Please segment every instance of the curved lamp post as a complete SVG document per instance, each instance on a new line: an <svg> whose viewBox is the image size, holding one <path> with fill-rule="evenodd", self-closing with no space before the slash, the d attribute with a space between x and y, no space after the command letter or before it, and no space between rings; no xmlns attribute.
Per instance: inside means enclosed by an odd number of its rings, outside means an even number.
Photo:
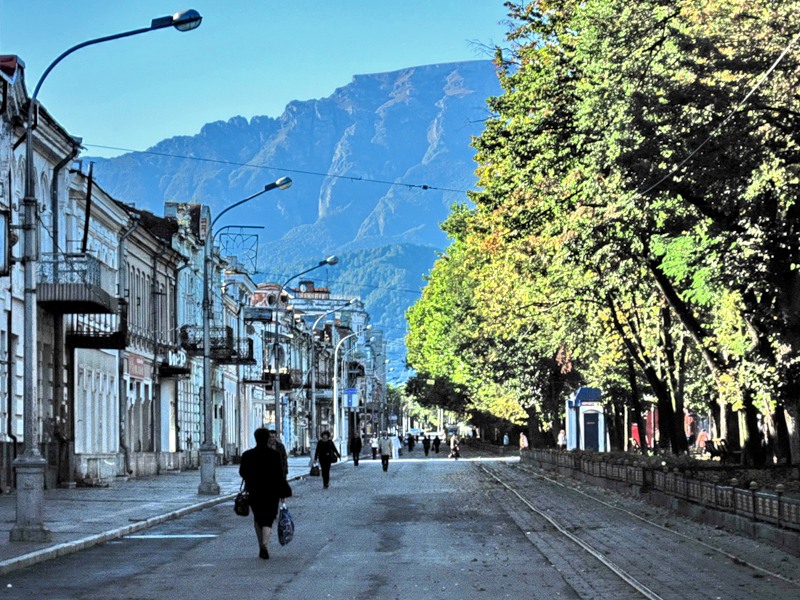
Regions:
<svg viewBox="0 0 800 600"><path fill-rule="evenodd" d="M204 438L200 448L201 476L198 493L208 495L216 495L221 492L215 476L216 456L216 445L213 438L213 407L211 384L210 333L210 323L213 319L213 298L210 292L209 267L211 260L211 251L214 241L214 226L225 213L265 193L275 189L285 190L292 186L292 180L286 176L266 185L262 190L227 207L218 214L211 222L204 245L203 284L203 402Z"/></svg>
<svg viewBox="0 0 800 600"><path fill-rule="evenodd" d="M48 542L52 536L43 524L44 487L44 474L46 463L38 448L36 431L38 418L37 335L36 266L39 256L37 225L33 139L34 115L38 94L44 81L51 71L67 56L84 47L169 27L184 31L193 29L200 25L202 18L197 11L189 10L168 17L153 19L149 27L124 32L85 41L69 48L56 58L45 70L37 82L27 108L26 132L25 193L23 201L22 227L23 231L24 299L23 327L24 331L23 422L23 454L14 461L17 479L16 522L10 533L10 541Z"/></svg>
<svg viewBox="0 0 800 600"><path fill-rule="evenodd" d="M316 343L314 333L318 325L323 318L356 303L357 299L353 297L350 301L340 306L318 315L311 328L311 342L310 357L311 377L310 381L311 393L311 425L309 467L313 466L314 457L319 433L318 431L316 397Z"/></svg>
<svg viewBox="0 0 800 600"><path fill-rule="evenodd" d="M372 325L368 324L363 328L342 338L337 344L334 350L333 388L333 412L334 416L333 439L335 441L339 440L337 436L340 432L340 422L337 382L338 376L338 353L339 349L346 340L358 336L365 331L372 330Z"/></svg>
<svg viewBox="0 0 800 600"><path fill-rule="evenodd" d="M294 279L323 266L330 265L334 265L338 263L338 257L334 256L331 256L321 261L316 265L292 276L283 283L278 291L275 303L274 320L275 318L274 329L273 352L274 378L273 386L275 401L275 409L276 431L278 440L285 444L283 436L282 419L282 410L280 398L280 381L279 360L280 346L278 338L279 332L278 310L282 294L286 286Z"/></svg>

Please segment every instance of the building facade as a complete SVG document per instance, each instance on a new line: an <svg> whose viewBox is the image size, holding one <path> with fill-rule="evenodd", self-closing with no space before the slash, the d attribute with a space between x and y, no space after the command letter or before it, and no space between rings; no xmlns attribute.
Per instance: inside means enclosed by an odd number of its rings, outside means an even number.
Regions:
<svg viewBox="0 0 800 600"><path fill-rule="evenodd" d="M0 231L5 237L0 250L10 249L10 260L0 260L0 488L7 491L15 485L13 462L24 446L23 333L35 326L36 350L35 443L47 461L45 486L107 485L118 479L198 468L208 415L218 463L235 462L252 443L255 428L275 425L280 411L283 442L293 454L309 454L321 430L339 428L342 437L372 432L386 376L379 366L385 351L379 331L367 332L368 316L360 299L334 295L308 280L284 289L278 284L256 284L234 257L222 257L211 232L211 211L207 205L166 202L163 217L139 209L107 194L92 177L92 168L79 161L80 141L70 135L40 106L33 131L37 242L36 323L26 321L19 239L25 183L25 140L28 99L20 60L0 56ZM203 348L203 319L209 319L210 348ZM210 358L211 376L205 381L204 358ZM206 382L211 393L206 407Z"/></svg>

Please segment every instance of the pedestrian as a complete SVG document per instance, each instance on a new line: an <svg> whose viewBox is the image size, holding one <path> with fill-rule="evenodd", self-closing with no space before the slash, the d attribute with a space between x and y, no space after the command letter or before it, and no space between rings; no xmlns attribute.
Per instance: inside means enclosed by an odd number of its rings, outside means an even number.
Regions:
<svg viewBox="0 0 800 600"><path fill-rule="evenodd" d="M696 447L700 454L704 454L706 451L706 443L708 439L708 433L703 428L698 435L696 442Z"/></svg>
<svg viewBox="0 0 800 600"><path fill-rule="evenodd" d="M388 471L389 460L391 455L393 454L393 441L384 430L379 441L379 449L381 457L383 471Z"/></svg>
<svg viewBox="0 0 800 600"><path fill-rule="evenodd" d="M371 444L372 458L373 460L377 458L378 448L378 437L374 435L373 436L371 440Z"/></svg>
<svg viewBox="0 0 800 600"><path fill-rule="evenodd" d="M503 446L508 446L510 442L510 440L508 434L509 433L504 433L502 442L503 444Z"/></svg>
<svg viewBox="0 0 800 600"><path fill-rule="evenodd" d="M410 432L407 436L407 445L409 453L413 451L415 443L415 441L414 437Z"/></svg>
<svg viewBox="0 0 800 600"><path fill-rule="evenodd" d="M285 477L288 477L288 457L286 449L283 443L279 441L276 430L269 430L269 435L268 446L280 454L283 472Z"/></svg>
<svg viewBox="0 0 800 600"><path fill-rule="evenodd" d="M451 451L448 458L458 459L460 455L459 442L457 435L454 434L451 438L450 443L450 447Z"/></svg>
<svg viewBox="0 0 800 600"><path fill-rule="evenodd" d="M438 454L441 442L441 440L437 434L434 438L432 443L434 451L434 452Z"/></svg>
<svg viewBox="0 0 800 600"><path fill-rule="evenodd" d="M557 444L559 448L563 450L566 449L567 443L567 439L566 434L564 429L561 429L558 434Z"/></svg>
<svg viewBox="0 0 800 600"><path fill-rule="evenodd" d="M529 446L527 437L524 432L520 432L519 443L520 450L520 454L522 454L522 452L527 450Z"/></svg>
<svg viewBox="0 0 800 600"><path fill-rule="evenodd" d="M324 488L328 489L329 485L331 464L337 462L341 456L330 437L330 432L326 430L321 433L315 452L314 460L319 462Z"/></svg>
<svg viewBox="0 0 800 600"><path fill-rule="evenodd" d="M354 466L358 466L361 452L362 448L362 442L361 438L359 434L354 434L351 439L350 444L350 453L352 454Z"/></svg>
<svg viewBox="0 0 800 600"><path fill-rule="evenodd" d="M428 456L431 446L431 441L429 436L425 435L423 438L422 444L425 456Z"/></svg>
<svg viewBox="0 0 800 600"><path fill-rule="evenodd" d="M253 514L256 534L259 547L259 557L264 560L269 559L268 545L273 523L278 513L279 505L285 497L291 494L283 470L279 452L269 447L269 431L265 428L259 428L254 433L256 447L244 452L241 457L239 472L244 481L249 497L249 504Z"/></svg>

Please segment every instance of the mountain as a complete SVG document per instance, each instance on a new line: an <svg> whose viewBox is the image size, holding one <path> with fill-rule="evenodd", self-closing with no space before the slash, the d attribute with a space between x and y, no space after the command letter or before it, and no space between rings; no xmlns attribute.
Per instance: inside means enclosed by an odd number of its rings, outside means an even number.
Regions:
<svg viewBox="0 0 800 600"><path fill-rule="evenodd" d="M415 67L388 73L358 75L327 98L288 103L281 117L237 117L205 125L197 135L166 138L145 152L130 153L110 159L93 158L95 179L110 195L160 215L166 200L209 204L214 215L280 177L289 175L294 183L288 190L271 192L227 213L215 227L215 231L226 225L259 225L259 258L254 279L280 281L332 254L339 255L340 264L320 271L334 293L361 295L377 326L385 328L395 364L404 357L405 309L418 298L424 276L448 241L439 227L453 203L467 200L465 191L475 186L472 137L479 135L489 114L485 99L501 92L491 61L473 61Z"/></svg>

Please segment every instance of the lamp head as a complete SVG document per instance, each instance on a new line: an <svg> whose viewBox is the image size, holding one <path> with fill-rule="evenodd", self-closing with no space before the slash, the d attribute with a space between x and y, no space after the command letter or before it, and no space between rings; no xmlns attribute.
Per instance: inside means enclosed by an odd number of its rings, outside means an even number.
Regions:
<svg viewBox="0 0 800 600"><path fill-rule="evenodd" d="M200 26L203 17L194 9L184 10L173 15L154 19L151 22L151 29L159 29L171 26L180 31L190 31Z"/></svg>
<svg viewBox="0 0 800 600"><path fill-rule="evenodd" d="M338 257L334 255L332 255L322 261L321 261L320 265L328 264L329 265L334 265L338 263Z"/></svg>
<svg viewBox="0 0 800 600"><path fill-rule="evenodd" d="M264 188L264 192L270 191L274 189L278 189L283 190L287 189L292 186L293 182L291 178L287 177L281 177L275 181L267 184Z"/></svg>

